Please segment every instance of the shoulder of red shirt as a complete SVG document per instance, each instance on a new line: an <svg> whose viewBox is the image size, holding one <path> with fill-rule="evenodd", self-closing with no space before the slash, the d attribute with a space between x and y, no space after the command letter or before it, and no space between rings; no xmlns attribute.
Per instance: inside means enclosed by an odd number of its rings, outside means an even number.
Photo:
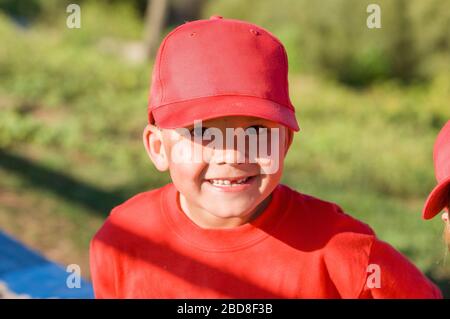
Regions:
<svg viewBox="0 0 450 319"><path fill-rule="evenodd" d="M317 251L322 255L330 277L337 287L345 287L346 291L339 291L342 296L370 295L361 278L366 278L368 274L366 267L375 262L385 269L384 274L386 285L393 285L389 289L381 290L381 297L393 298L409 296L419 298L443 298L439 290L411 263L407 259L388 244L379 240L370 226L345 213L337 204L295 191L287 186L281 185L280 190L286 194L289 202L281 225L271 230L271 235L276 238L301 251ZM162 195L165 189L174 185L168 184L163 187L138 194L113 209L104 224L91 241L91 254L94 247L101 247L102 255L119 253L124 249L128 249L142 245L142 239L149 230L154 232L161 231L156 217L153 221L149 212L160 211ZM419 294L409 286L412 281L418 284L422 285ZM103 256L104 261L98 262L114 262L113 259ZM349 280L362 283L348 286ZM399 280L403 275L404 281ZM168 234L161 234L162 238Z"/></svg>

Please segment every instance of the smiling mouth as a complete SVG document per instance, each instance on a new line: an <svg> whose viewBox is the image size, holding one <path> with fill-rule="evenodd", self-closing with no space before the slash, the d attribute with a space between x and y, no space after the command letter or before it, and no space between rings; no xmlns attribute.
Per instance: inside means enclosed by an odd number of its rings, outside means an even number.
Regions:
<svg viewBox="0 0 450 319"><path fill-rule="evenodd" d="M245 184L253 178L256 176L246 176L248 177L244 177L236 179L237 178L233 179L207 179L206 181L210 183L210 184L214 186L225 187L231 187L240 185Z"/></svg>

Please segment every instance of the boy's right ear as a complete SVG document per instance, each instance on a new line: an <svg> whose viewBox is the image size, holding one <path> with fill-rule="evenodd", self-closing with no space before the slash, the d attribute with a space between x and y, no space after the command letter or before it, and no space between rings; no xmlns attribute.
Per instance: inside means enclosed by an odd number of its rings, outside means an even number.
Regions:
<svg viewBox="0 0 450 319"><path fill-rule="evenodd" d="M148 124L144 129L143 134L143 142L148 155L151 160L159 171L166 171L169 167L169 161L163 143L163 139L162 132L159 128L152 124Z"/></svg>

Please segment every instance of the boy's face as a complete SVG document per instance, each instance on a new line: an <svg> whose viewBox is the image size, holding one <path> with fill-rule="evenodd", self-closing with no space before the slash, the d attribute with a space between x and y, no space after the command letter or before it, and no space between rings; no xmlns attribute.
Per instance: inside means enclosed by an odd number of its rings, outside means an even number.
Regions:
<svg viewBox="0 0 450 319"><path fill-rule="evenodd" d="M184 129L159 129L149 124L144 132L144 142L150 157L158 169L162 171L168 169L173 182L180 194L180 204L184 212L199 225L206 228L231 227L245 223L264 210L270 200L269 196L281 179L284 159L287 151L287 130L284 126L268 120L244 116L233 116L203 121L200 128L193 125ZM241 135L241 141L245 140L244 146L238 142L235 134L245 130L248 135Z"/></svg>

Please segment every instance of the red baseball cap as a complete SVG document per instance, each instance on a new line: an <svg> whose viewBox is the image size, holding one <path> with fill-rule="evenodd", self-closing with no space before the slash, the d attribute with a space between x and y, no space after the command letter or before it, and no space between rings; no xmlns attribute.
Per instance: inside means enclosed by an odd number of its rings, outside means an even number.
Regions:
<svg viewBox="0 0 450 319"><path fill-rule="evenodd" d="M450 198L450 121L448 121L444 127L443 127L438 136L435 143L433 156L434 160L435 173L438 184L432 191L428 197L423 210L423 219L430 219L444 209L449 202Z"/></svg>
<svg viewBox="0 0 450 319"><path fill-rule="evenodd" d="M288 90L288 63L286 51L280 41L269 32L258 26L242 21L213 16L208 20L200 20L184 23L168 34L162 42L157 54L153 71L148 110L149 123L154 123L163 128L174 128L192 125L195 120L205 120L220 117L242 115L258 117L280 123L295 131L299 130L294 108L290 100Z"/></svg>

